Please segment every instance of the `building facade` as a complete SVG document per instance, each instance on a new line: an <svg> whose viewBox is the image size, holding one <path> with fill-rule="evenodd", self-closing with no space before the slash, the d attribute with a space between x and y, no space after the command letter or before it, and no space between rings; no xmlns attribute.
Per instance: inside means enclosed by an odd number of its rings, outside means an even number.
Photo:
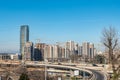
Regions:
<svg viewBox="0 0 120 80"><path fill-rule="evenodd" d="M90 44L89 47L89 55L90 59L93 59L94 57L94 44Z"/></svg>
<svg viewBox="0 0 120 80"><path fill-rule="evenodd" d="M89 42L84 42L82 45L82 49L83 53L82 56L84 56L88 57L89 55Z"/></svg>
<svg viewBox="0 0 120 80"><path fill-rule="evenodd" d="M11 53L0 53L0 60L18 60L18 54L16 53L17 54Z"/></svg>
<svg viewBox="0 0 120 80"><path fill-rule="evenodd" d="M78 46L78 55L82 55L83 52L81 51L83 51L82 46Z"/></svg>
<svg viewBox="0 0 120 80"><path fill-rule="evenodd" d="M37 61L43 61L44 59L44 49L46 44L44 43L36 43L34 49L34 60Z"/></svg>
<svg viewBox="0 0 120 80"><path fill-rule="evenodd" d="M29 40L29 26L27 25L22 25L20 29L20 47L21 59L24 57L24 49L26 42L30 41Z"/></svg>
<svg viewBox="0 0 120 80"><path fill-rule="evenodd" d="M33 60L33 43L31 42L26 42L24 49L24 60L28 60L29 61Z"/></svg>
<svg viewBox="0 0 120 80"><path fill-rule="evenodd" d="M65 47L68 53L68 50L70 55L74 54L75 49L75 45L74 41L70 41L66 42L66 43ZM66 54L68 54L67 52Z"/></svg>
<svg viewBox="0 0 120 80"><path fill-rule="evenodd" d="M56 60L58 59L58 55L59 47L58 45L53 45L53 59Z"/></svg>

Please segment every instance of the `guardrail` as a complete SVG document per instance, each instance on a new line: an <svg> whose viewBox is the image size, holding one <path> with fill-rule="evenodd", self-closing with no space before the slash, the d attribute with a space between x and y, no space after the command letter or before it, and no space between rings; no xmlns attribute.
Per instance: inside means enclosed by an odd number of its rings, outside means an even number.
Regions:
<svg viewBox="0 0 120 80"><path fill-rule="evenodd" d="M97 80L95 74L92 72L88 70L88 72L92 75L87 79L90 80Z"/></svg>
<svg viewBox="0 0 120 80"><path fill-rule="evenodd" d="M91 74L91 76L87 79L90 80L97 80L96 76L93 72L86 68L83 68L83 71L85 71ZM82 67L77 67L80 68L82 69Z"/></svg>
<svg viewBox="0 0 120 80"><path fill-rule="evenodd" d="M92 75L89 77L89 80L95 80L97 80L93 78L95 78L95 75L91 72L93 71L89 71L89 70L78 67L71 66L63 65L59 65L47 64L46 66L48 67L61 68L71 69L76 70L84 71ZM38 66L44 66L46 64L35 64L34 67L35 65ZM33 65L29 63L28 63L27 65Z"/></svg>
<svg viewBox="0 0 120 80"><path fill-rule="evenodd" d="M103 72L105 77L105 80L109 80L109 76L107 72Z"/></svg>
<svg viewBox="0 0 120 80"><path fill-rule="evenodd" d="M97 80L95 74L92 74L92 77L88 80Z"/></svg>

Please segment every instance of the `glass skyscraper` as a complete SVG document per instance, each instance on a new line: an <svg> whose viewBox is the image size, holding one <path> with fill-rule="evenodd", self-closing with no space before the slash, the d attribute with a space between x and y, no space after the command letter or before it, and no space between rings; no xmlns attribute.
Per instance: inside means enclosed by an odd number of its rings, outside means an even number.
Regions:
<svg viewBox="0 0 120 80"><path fill-rule="evenodd" d="M29 26L27 25L22 25L20 29L20 47L21 59L25 58L24 57L24 49L26 42L30 41L29 40Z"/></svg>

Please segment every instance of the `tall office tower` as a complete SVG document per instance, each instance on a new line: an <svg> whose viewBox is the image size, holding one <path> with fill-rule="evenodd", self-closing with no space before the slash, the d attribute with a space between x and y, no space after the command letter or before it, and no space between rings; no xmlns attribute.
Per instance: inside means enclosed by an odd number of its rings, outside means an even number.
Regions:
<svg viewBox="0 0 120 80"><path fill-rule="evenodd" d="M29 26L27 25L22 25L20 29L20 47L21 59L24 57L24 49L26 42L30 41L29 40Z"/></svg>
<svg viewBox="0 0 120 80"><path fill-rule="evenodd" d="M82 44L82 52L83 52L82 56L89 57L89 42L85 42L83 43Z"/></svg>
<svg viewBox="0 0 120 80"><path fill-rule="evenodd" d="M33 60L33 43L31 42L26 42L24 49L24 58L23 56L24 60L28 60L29 61Z"/></svg>
<svg viewBox="0 0 120 80"><path fill-rule="evenodd" d="M89 47L89 58L92 59L93 59L94 55L94 44L90 44Z"/></svg>

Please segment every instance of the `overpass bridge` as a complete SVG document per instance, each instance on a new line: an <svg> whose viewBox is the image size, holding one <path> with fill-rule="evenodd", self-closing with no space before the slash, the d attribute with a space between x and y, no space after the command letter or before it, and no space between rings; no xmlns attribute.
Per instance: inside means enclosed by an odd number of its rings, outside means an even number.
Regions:
<svg viewBox="0 0 120 80"><path fill-rule="evenodd" d="M22 65L26 66L30 72L30 70L31 70L35 71L33 70L45 70L45 66L47 68L47 72L54 72L61 73L70 74L71 76L71 71L70 73L71 69L74 73L75 70L83 71L86 72L90 74L88 78L88 80L95 80L96 79L97 80L94 74L93 75L93 71L88 70L80 66L79 67L77 66L64 65L60 64L61 65L56 64L52 64L40 62L33 62L29 61L25 62L17 61L9 61L5 62L7 61L2 61L0 64L0 73L1 71L0 75L6 75L1 73L7 71L11 70L10 71L9 74L9 78L6 80L10 80L8 79L13 80L18 80L18 79L20 75L21 74L18 74L14 73L14 70L16 70ZM51 68L54 68L52 71ZM12 76L15 75L17 76ZM33 69L30 69L31 68Z"/></svg>

